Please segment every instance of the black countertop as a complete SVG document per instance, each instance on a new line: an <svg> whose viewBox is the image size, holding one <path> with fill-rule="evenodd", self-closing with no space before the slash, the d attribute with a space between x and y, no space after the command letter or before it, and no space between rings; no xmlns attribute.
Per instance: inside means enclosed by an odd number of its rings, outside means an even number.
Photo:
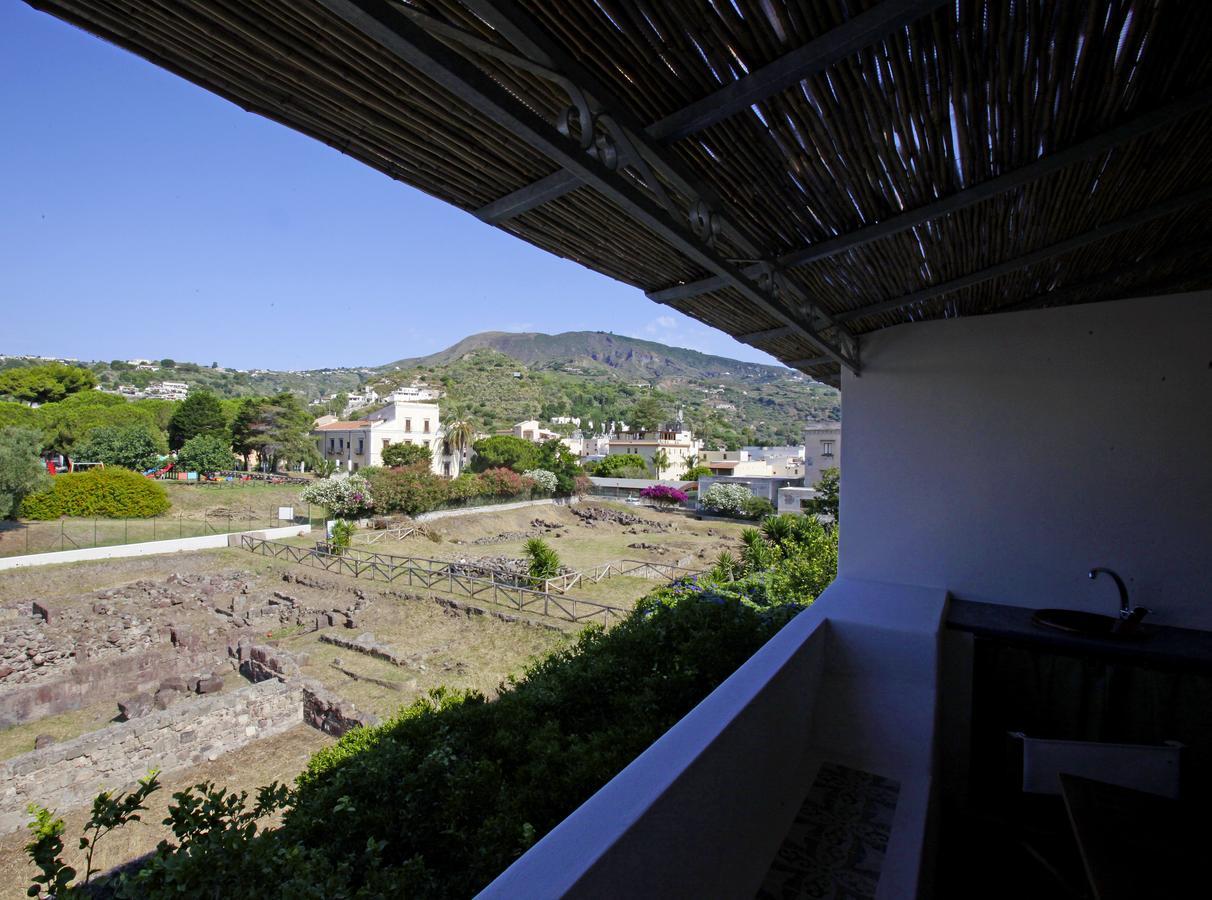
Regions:
<svg viewBox="0 0 1212 900"><path fill-rule="evenodd" d="M1139 635L1128 638L1110 638L1078 635L1032 623L1033 608L968 601L953 596L948 604L947 628L971 633L977 637L994 638L1010 643L1051 650L1069 655L1100 657L1112 661L1145 666L1212 673L1212 632L1161 625L1150 625L1146 618Z"/></svg>

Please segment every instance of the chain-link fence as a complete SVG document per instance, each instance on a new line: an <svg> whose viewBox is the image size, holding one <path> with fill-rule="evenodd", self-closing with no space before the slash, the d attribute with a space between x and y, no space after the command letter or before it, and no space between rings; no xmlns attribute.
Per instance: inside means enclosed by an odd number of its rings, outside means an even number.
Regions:
<svg viewBox="0 0 1212 900"><path fill-rule="evenodd" d="M0 557L185 538L303 524L324 528L324 509L307 507L280 507L228 509L221 513L180 514L138 519L66 518L50 521L0 521Z"/></svg>

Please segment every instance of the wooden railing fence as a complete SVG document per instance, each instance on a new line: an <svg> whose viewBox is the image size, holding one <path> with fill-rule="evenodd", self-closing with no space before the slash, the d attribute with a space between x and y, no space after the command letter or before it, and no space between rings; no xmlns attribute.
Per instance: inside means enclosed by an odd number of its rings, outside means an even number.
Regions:
<svg viewBox="0 0 1212 900"><path fill-rule="evenodd" d="M628 610L544 590L522 587L501 580L490 573L474 576L455 572L450 561L398 556L350 549L339 555L321 550L266 540L252 535L242 535L240 547L257 554L349 576L431 589L532 613L576 623L599 621L604 625L621 620Z"/></svg>

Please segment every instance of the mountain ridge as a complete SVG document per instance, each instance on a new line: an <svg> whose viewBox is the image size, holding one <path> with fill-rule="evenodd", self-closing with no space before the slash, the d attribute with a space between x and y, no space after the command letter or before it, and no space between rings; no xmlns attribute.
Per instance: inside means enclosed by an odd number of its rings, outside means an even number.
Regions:
<svg viewBox="0 0 1212 900"><path fill-rule="evenodd" d="M597 365L635 376L645 375L657 379L674 375L708 377L746 372L752 375L771 377L793 375L793 370L778 366L748 362L610 332L598 331L573 331L557 333L486 331L470 335L442 350L423 356L403 358L379 367L383 371L447 364L477 350L489 349L511 357L529 366L548 365L555 363Z"/></svg>

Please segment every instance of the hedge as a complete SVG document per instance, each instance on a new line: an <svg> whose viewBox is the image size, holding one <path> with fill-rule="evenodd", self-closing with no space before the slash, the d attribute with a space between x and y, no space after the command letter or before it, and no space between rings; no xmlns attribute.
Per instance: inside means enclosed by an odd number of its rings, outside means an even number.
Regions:
<svg viewBox="0 0 1212 900"><path fill-rule="evenodd" d="M54 519L62 516L118 518L145 518L157 516L167 511L171 505L164 486L133 471L116 467L107 467L55 476L46 489L25 497L20 507L19 516L30 519Z"/></svg>

